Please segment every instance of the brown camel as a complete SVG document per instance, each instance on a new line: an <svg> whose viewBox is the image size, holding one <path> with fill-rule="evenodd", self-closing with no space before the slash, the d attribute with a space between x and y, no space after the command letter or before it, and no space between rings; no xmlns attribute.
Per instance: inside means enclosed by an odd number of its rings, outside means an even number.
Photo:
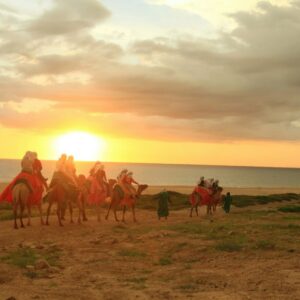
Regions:
<svg viewBox="0 0 300 300"><path fill-rule="evenodd" d="M121 205L124 200L124 194L121 190L121 188L119 185L115 185L112 192L111 201L110 205L107 212L106 219L107 220L108 220L110 209L113 209L114 213L115 220L119 223L116 212L117 208L118 207L122 205L123 207L123 211L122 222L125 222L125 218L126 206L129 206L125 204ZM140 196L145 189L147 189L148 185L139 185L138 188L135 200L132 201L132 205L130 205L131 209L132 209L133 219L134 222L137 222L135 214L135 202Z"/></svg>
<svg viewBox="0 0 300 300"><path fill-rule="evenodd" d="M223 189L219 187L218 190L213 193L210 197L211 201L207 204L205 204L207 207L207 215L211 215L216 211L216 207L222 197L222 191ZM195 192L194 191L195 202L193 203L192 204L190 212L190 217L192 217L193 211L195 209L197 217L199 215L198 212L198 207L201 206L203 201L201 196L199 193Z"/></svg>
<svg viewBox="0 0 300 300"><path fill-rule="evenodd" d="M89 192L87 185L87 180L85 176L81 174L81 175L78 176L78 186L79 192L77 198L77 204L79 212L78 215L78 224L81 224L83 220L84 221L87 221L86 213L85 209Z"/></svg>
<svg viewBox="0 0 300 300"><path fill-rule="evenodd" d="M216 212L217 205L221 203L223 198L223 193L222 195L223 188L219 187L218 188L216 192L213 196L212 206L213 212Z"/></svg>
<svg viewBox="0 0 300 300"><path fill-rule="evenodd" d="M115 179L109 179L108 181L107 190L107 194L104 196L106 200L108 198L111 204L113 192L113 189L117 182ZM97 204L96 206L97 220L99 223L101 220L101 204Z"/></svg>
<svg viewBox="0 0 300 300"><path fill-rule="evenodd" d="M197 217L198 215L199 217L198 210L198 206L201 206L201 203L202 199L199 193L194 193L195 201L195 202L191 204L190 217L192 217L194 208L196 212Z"/></svg>
<svg viewBox="0 0 300 300"><path fill-rule="evenodd" d="M48 208L47 210L46 225L49 225L49 217L51 210L51 208L55 201L57 204L57 213L58 221L60 226L63 226L62 219L63 210L65 199L65 190L63 186L61 184L57 183L51 188L51 189L47 195L46 196L46 197L49 202Z"/></svg>
<svg viewBox="0 0 300 300"><path fill-rule="evenodd" d="M12 190L13 199L13 203L14 223L14 228L18 230L17 219L18 211L18 207L20 207L20 215L19 215L21 226L23 229L25 227L23 223L23 216L25 207L27 207L28 213L28 221L27 225L30 226L31 224L31 207L29 199L30 193L31 192L29 188L26 183L20 182L15 185Z"/></svg>

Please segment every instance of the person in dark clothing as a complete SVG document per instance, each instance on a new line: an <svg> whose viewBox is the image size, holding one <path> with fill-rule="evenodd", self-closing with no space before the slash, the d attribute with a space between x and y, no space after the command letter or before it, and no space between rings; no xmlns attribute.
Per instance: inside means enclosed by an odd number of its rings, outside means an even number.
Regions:
<svg viewBox="0 0 300 300"><path fill-rule="evenodd" d="M231 192L227 192L227 193L224 200L224 204L223 208L226 213L229 213L230 211L232 201L232 197L230 193Z"/></svg>
<svg viewBox="0 0 300 300"><path fill-rule="evenodd" d="M168 206L169 202L171 204L169 192L164 189L163 191L158 194L156 198L158 199L158 204L157 211L159 221L163 216L166 220L169 215L169 210Z"/></svg>

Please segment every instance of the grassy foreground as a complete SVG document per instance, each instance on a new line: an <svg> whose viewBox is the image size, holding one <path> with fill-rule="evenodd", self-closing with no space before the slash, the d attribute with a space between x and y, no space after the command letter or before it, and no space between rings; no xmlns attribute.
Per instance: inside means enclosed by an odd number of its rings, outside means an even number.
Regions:
<svg viewBox="0 0 300 300"><path fill-rule="evenodd" d="M2 243L0 249L0 299L12 297L19 299L128 299L268 299L299 299L300 293L299 272L300 248L300 215L296 212L284 212L280 209L287 206L283 203L277 203L269 208L263 205L234 210L229 214L224 214L220 208L213 219L206 218L202 209L200 217L189 218L187 209L172 211L168 221L158 221L152 206L147 210L137 210L137 216L141 223L137 224L131 223L131 214L128 215L128 224L118 224L111 220L98 223L93 218L83 225L65 223L65 228L59 228L53 215L50 227L41 227L36 218L32 227L21 230L13 230L11 222L1 222L0 233ZM40 260L44 261L43 268L39 268Z"/></svg>

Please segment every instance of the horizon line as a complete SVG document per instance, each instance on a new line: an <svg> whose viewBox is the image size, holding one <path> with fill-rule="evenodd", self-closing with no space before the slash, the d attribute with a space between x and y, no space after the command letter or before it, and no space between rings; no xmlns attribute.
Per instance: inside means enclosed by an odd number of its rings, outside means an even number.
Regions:
<svg viewBox="0 0 300 300"><path fill-rule="evenodd" d="M207 164L187 163L173 163L153 162L129 162L123 161L125 162L117 161L100 161L105 164L106 163L127 164L137 164L158 165L171 165L188 166L192 166L213 167L231 167L252 168L261 168L282 169L300 169L300 166L293 167L275 166L261 166L241 165L222 165L224 164L216 165ZM82 161L79 160L75 160L75 162L84 163L95 163L95 161L88 161L84 160ZM0 162L2 160L20 160L22 159L12 158L0 158ZM53 162L58 160L52 159L46 159L38 158L43 161L48 161Z"/></svg>

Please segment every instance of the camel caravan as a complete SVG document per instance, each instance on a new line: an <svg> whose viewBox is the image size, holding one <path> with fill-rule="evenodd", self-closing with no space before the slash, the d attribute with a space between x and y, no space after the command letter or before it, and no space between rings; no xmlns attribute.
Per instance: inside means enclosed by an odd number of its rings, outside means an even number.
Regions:
<svg viewBox="0 0 300 300"><path fill-rule="evenodd" d="M223 193L223 188L219 186L219 180L209 179L205 180L205 178L201 176L199 183L194 189L192 193L189 198L191 204L190 217L192 217L194 208L198 217L198 207L204 205L207 207L207 215L212 215L212 213L216 211L216 207L223 202L224 198Z"/></svg>
<svg viewBox="0 0 300 300"><path fill-rule="evenodd" d="M25 227L23 221L25 209L26 207L28 221L26 226L31 226L31 208L35 206L39 212L41 225L50 225L49 221L53 205L56 205L56 212L59 225L62 226L68 208L70 215L70 222L74 224L73 213L73 208L75 205L78 209L78 216L77 221L79 224L88 220L86 214L86 206L92 207L96 210L97 221L101 222L101 212L102 208L105 204L108 208L104 219L108 220L111 210L113 213L115 221L119 222L117 214L118 209L122 209L122 221L125 222L126 209L131 209L132 213L133 221L136 222L135 208L136 202L144 191L147 189L148 185L139 183L133 179L133 173L126 169L122 170L116 179L107 179L104 166L101 162L96 162L91 169L88 176L81 174L77 176L74 160L73 156L62 155L56 163L56 168L49 185L47 183L48 179L43 176L42 171L42 164L38 157L37 153L28 151L24 156L21 162L21 171L5 189L0 195L0 203L6 201L12 204L14 217L14 228L18 229L17 217L19 216L21 227ZM202 177L190 196L191 209L190 216L191 218L194 208L198 216L198 207L202 205L207 205L207 214L211 214L216 211L216 207L223 200L222 189L219 185L217 180L206 180ZM42 212L42 202L48 202L45 221Z"/></svg>

